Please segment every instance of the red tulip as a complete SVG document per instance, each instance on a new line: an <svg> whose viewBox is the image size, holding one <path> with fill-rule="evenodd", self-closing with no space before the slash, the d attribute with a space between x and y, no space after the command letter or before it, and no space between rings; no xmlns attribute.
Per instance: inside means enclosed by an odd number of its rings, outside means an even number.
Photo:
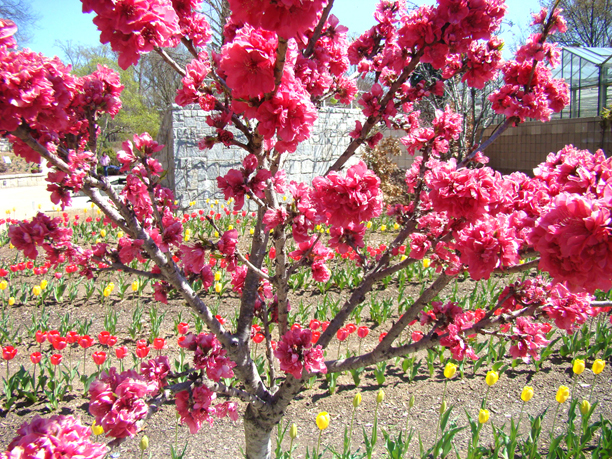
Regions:
<svg viewBox="0 0 612 459"><path fill-rule="evenodd" d="M55 339L55 338L60 336L60 334L58 330L51 330L47 332L47 341L52 344Z"/></svg>
<svg viewBox="0 0 612 459"><path fill-rule="evenodd" d="M105 362L106 358L106 353L102 351L98 351L100 352L95 352L92 354L92 358L96 365L100 366L101 365Z"/></svg>
<svg viewBox="0 0 612 459"><path fill-rule="evenodd" d="M120 346L115 349L116 358L121 359L125 358L128 352L128 348L125 346Z"/></svg>
<svg viewBox="0 0 612 459"><path fill-rule="evenodd" d="M149 353L150 349L148 345L144 346L138 346L136 350L136 353L137 357L142 359L146 357Z"/></svg>
<svg viewBox="0 0 612 459"><path fill-rule="evenodd" d="M7 347L3 347L2 351L2 355L3 359L9 361L13 359L16 355L17 353L17 349L10 345L5 346Z"/></svg>
<svg viewBox="0 0 612 459"><path fill-rule="evenodd" d="M319 320L315 319L312 320L311 320L309 324L309 328L312 330L317 330L320 328L321 324L321 323Z"/></svg>
<svg viewBox="0 0 612 459"><path fill-rule="evenodd" d="M71 344L78 342L78 341L80 337L76 331L69 331L68 333L67 331L66 338L68 343Z"/></svg>
<svg viewBox="0 0 612 459"><path fill-rule="evenodd" d="M225 319L220 315L216 315L215 317L219 322L222 325L226 324L225 323Z"/></svg>
<svg viewBox="0 0 612 459"><path fill-rule="evenodd" d="M253 336L252 340L257 344L261 343L264 339L265 337L264 335L260 333L257 333Z"/></svg>
<svg viewBox="0 0 612 459"><path fill-rule="evenodd" d="M416 342L420 341L423 337L423 333L421 331L415 330L417 331L413 331L411 336L413 341Z"/></svg>
<svg viewBox="0 0 612 459"><path fill-rule="evenodd" d="M380 342L386 337L387 333L385 332L384 332L380 334L379 338L379 342Z"/></svg>
<svg viewBox="0 0 612 459"><path fill-rule="evenodd" d="M153 342L153 346L157 351L167 348L166 343L164 338L155 338Z"/></svg>
<svg viewBox="0 0 612 459"><path fill-rule="evenodd" d="M109 335L107 342L107 346L112 347L117 343L117 337L112 335L110 337Z"/></svg>
<svg viewBox="0 0 612 459"><path fill-rule="evenodd" d="M277 342L275 340L271 340L271 346L273 350L276 350L277 346Z"/></svg>
<svg viewBox="0 0 612 459"><path fill-rule="evenodd" d="M186 337L184 336L180 336L177 341L179 346L180 348L181 346L181 344L184 340L185 342Z"/></svg>
<svg viewBox="0 0 612 459"><path fill-rule="evenodd" d="M347 329L345 328L340 328L337 332L337 338L341 341L343 341L347 339L349 335L349 333Z"/></svg>
<svg viewBox="0 0 612 459"><path fill-rule="evenodd" d="M318 331L314 331L311 336L311 343L315 345L320 337L321 333Z"/></svg>
<svg viewBox="0 0 612 459"><path fill-rule="evenodd" d="M58 350L62 350L67 347L68 342L66 337L58 336L53 338L52 344L54 349L60 351Z"/></svg>
<svg viewBox="0 0 612 459"><path fill-rule="evenodd" d="M178 332L183 335L187 334L188 333L189 325L188 323L182 322L177 325Z"/></svg>
<svg viewBox="0 0 612 459"><path fill-rule="evenodd" d="M301 328L302 328L300 324L296 323L295 323L291 326L291 330L301 330Z"/></svg>
<svg viewBox="0 0 612 459"><path fill-rule="evenodd" d="M62 360L62 355L60 354L53 354L50 358L50 360L51 364L56 366L60 364Z"/></svg>
<svg viewBox="0 0 612 459"><path fill-rule="evenodd" d="M347 329L350 334L354 333L357 329L356 325L352 323L348 323L345 328Z"/></svg>
<svg viewBox="0 0 612 459"><path fill-rule="evenodd" d="M81 336L78 342L79 342L79 346L84 349L88 348L92 346L94 342L92 338L88 335L84 335L82 336Z"/></svg>
<svg viewBox="0 0 612 459"><path fill-rule="evenodd" d="M145 339L141 339L136 342L137 347L149 346L148 345L148 341Z"/></svg>
<svg viewBox="0 0 612 459"><path fill-rule="evenodd" d="M30 359L32 363L36 365L37 364L41 361L42 357L42 354L39 352L34 352L30 355Z"/></svg>
<svg viewBox="0 0 612 459"><path fill-rule="evenodd" d="M321 323L322 331L324 332L326 330L330 323L329 321L325 321Z"/></svg>
<svg viewBox="0 0 612 459"><path fill-rule="evenodd" d="M110 335L110 332L107 331L103 331L99 333L98 338L99 343L103 345L107 345L108 339Z"/></svg>
<svg viewBox="0 0 612 459"><path fill-rule="evenodd" d="M369 328L365 326L362 326L358 328L357 333L360 339L366 338L369 333Z"/></svg>
<svg viewBox="0 0 612 459"><path fill-rule="evenodd" d="M35 338L38 343L41 344L45 342L47 337L47 333L40 330L39 329L36 333Z"/></svg>
<svg viewBox="0 0 612 459"><path fill-rule="evenodd" d="M0 277L6 277L8 275L8 271L5 269L4 268L0 268Z"/></svg>

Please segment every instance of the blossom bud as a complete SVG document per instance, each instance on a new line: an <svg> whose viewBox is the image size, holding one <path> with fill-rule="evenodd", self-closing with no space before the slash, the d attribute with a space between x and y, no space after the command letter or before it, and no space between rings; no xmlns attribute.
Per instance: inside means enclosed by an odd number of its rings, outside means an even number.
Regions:
<svg viewBox="0 0 612 459"><path fill-rule="evenodd" d="M579 408L582 415L585 416L588 414L591 408L591 404L587 400L583 400L581 403Z"/></svg>
<svg viewBox="0 0 612 459"><path fill-rule="evenodd" d="M384 401L384 397L385 395L383 390L381 388L377 394L376 401L378 405Z"/></svg>
<svg viewBox="0 0 612 459"><path fill-rule="evenodd" d="M533 388L530 386L525 386L522 391L521 395L521 399L525 402L526 402L530 401L534 394Z"/></svg>
<svg viewBox="0 0 612 459"><path fill-rule="evenodd" d="M538 416L535 421L533 425L533 430L538 432L541 426L541 418L542 417Z"/></svg>
<svg viewBox="0 0 612 459"><path fill-rule="evenodd" d="M580 375L585 369L585 364L584 360L580 359L576 359L573 364L573 371L576 375Z"/></svg>
<svg viewBox="0 0 612 459"><path fill-rule="evenodd" d="M143 451L149 448L149 440L147 436L145 435L143 435L141 439L139 444L139 448Z"/></svg>
<svg viewBox="0 0 612 459"><path fill-rule="evenodd" d="M412 408L415 404L415 397L413 394L410 398L409 403L409 408Z"/></svg>
<svg viewBox="0 0 612 459"><path fill-rule="evenodd" d="M446 364L444 371L444 376L448 379L449 379L453 378L456 373L457 369L456 365L450 362Z"/></svg>
<svg viewBox="0 0 612 459"><path fill-rule="evenodd" d="M568 387L563 385L559 387L559 388L556 395L556 401L561 404L563 403L569 398L570 392Z"/></svg>
<svg viewBox="0 0 612 459"><path fill-rule="evenodd" d="M495 371L489 371L486 376L486 383L488 386L492 386L497 382L499 378L499 374Z"/></svg>
<svg viewBox="0 0 612 459"><path fill-rule="evenodd" d="M360 393L356 393L353 399L353 404L354 408L356 408L361 404L362 398L361 394Z"/></svg>
<svg viewBox="0 0 612 459"><path fill-rule="evenodd" d="M605 361L602 360L602 359L598 359L594 361L592 368L592 372L596 375L600 374L603 370L605 366Z"/></svg>
<svg viewBox="0 0 612 459"><path fill-rule="evenodd" d="M479 413L478 419L480 424L484 424L485 423L489 420L490 414L488 410L486 409L481 409Z"/></svg>
<svg viewBox="0 0 612 459"><path fill-rule="evenodd" d="M447 402L445 401L443 401L440 407L440 408L439 412L441 416L447 409Z"/></svg>
<svg viewBox="0 0 612 459"><path fill-rule="evenodd" d="M290 438L294 439L297 438L297 426L294 422L290 427L289 436L290 434Z"/></svg>
<svg viewBox="0 0 612 459"><path fill-rule="evenodd" d="M321 412L317 415L316 419L316 423L318 427L320 430L324 430L329 426L330 420L330 415L326 412Z"/></svg>

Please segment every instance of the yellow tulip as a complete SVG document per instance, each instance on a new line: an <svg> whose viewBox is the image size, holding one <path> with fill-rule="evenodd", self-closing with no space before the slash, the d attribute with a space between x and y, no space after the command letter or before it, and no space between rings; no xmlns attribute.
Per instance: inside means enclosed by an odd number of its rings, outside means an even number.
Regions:
<svg viewBox="0 0 612 459"><path fill-rule="evenodd" d="M490 414L488 410L486 409L481 409L479 413L478 419L480 424L484 424L485 423L489 420Z"/></svg>
<svg viewBox="0 0 612 459"><path fill-rule="evenodd" d="M291 426L289 434L291 439L293 439L297 438L297 426L294 422Z"/></svg>
<svg viewBox="0 0 612 459"><path fill-rule="evenodd" d="M214 204L217 205L218 205L219 201L217 200L215 200Z"/></svg>
<svg viewBox="0 0 612 459"><path fill-rule="evenodd" d="M149 440L147 436L145 435L143 435L139 444L139 448L143 451L149 448Z"/></svg>
<svg viewBox="0 0 612 459"><path fill-rule="evenodd" d="M588 414L591 408L591 404L587 400L583 400L579 408L582 415L585 416Z"/></svg>
<svg viewBox="0 0 612 459"><path fill-rule="evenodd" d="M15 298L13 297L9 297L8 302L9 306L11 306L15 304Z"/></svg>
<svg viewBox="0 0 612 459"><path fill-rule="evenodd" d="M43 291L47 286L48 284L48 281L45 279L44 279L40 282L40 286Z"/></svg>
<svg viewBox="0 0 612 459"><path fill-rule="evenodd" d="M139 288L139 284L138 280L136 280L132 282L131 287L133 292L136 292Z"/></svg>
<svg viewBox="0 0 612 459"><path fill-rule="evenodd" d="M105 229L101 229L103 230L100 230L100 236L103 238L105 238L107 234Z"/></svg>
<svg viewBox="0 0 612 459"><path fill-rule="evenodd" d="M5 290L8 286L8 284L6 280L2 280L1 282L0 280L0 290Z"/></svg>
<svg viewBox="0 0 612 459"><path fill-rule="evenodd" d="M255 229L251 228L249 230L250 235L253 235L254 234L254 230Z"/></svg>
<svg viewBox="0 0 612 459"><path fill-rule="evenodd" d="M95 241L96 244L99 244L101 241L100 237L99 239L98 237Z"/></svg>
<svg viewBox="0 0 612 459"><path fill-rule="evenodd" d="M580 359L576 359L573 364L573 371L576 375L580 375L585 369L585 364L584 360Z"/></svg>
<svg viewBox="0 0 612 459"><path fill-rule="evenodd" d="M372 225L372 222L370 221L368 221L366 225L367 230L368 229L371 229Z"/></svg>
<svg viewBox="0 0 612 459"><path fill-rule="evenodd" d="M108 284L108 288L110 288L111 292L114 291L115 285L113 282L111 282Z"/></svg>
<svg viewBox="0 0 612 459"><path fill-rule="evenodd" d="M488 371L486 377L486 383L488 386L492 386L497 382L499 378L499 374L495 371Z"/></svg>
<svg viewBox="0 0 612 459"><path fill-rule="evenodd" d="M32 292L34 296L39 296L41 294L42 290L40 286L38 285L37 285L33 287Z"/></svg>
<svg viewBox="0 0 612 459"><path fill-rule="evenodd" d="M448 379L449 379L453 378L456 373L457 369L456 365L450 362L446 364L444 371L444 376Z"/></svg>
<svg viewBox="0 0 612 459"><path fill-rule="evenodd" d="M228 225L228 230L230 230L230 231L234 229L233 225Z"/></svg>
<svg viewBox="0 0 612 459"><path fill-rule="evenodd" d="M210 199L208 197L205 202L206 204L210 203Z"/></svg>
<svg viewBox="0 0 612 459"><path fill-rule="evenodd" d="M9 249L13 249L16 247L11 243L13 242L9 243Z"/></svg>
<svg viewBox="0 0 612 459"><path fill-rule="evenodd" d="M124 235L125 234L121 231L120 230L117 234L117 238L119 239L123 237Z"/></svg>
<svg viewBox="0 0 612 459"><path fill-rule="evenodd" d="M382 224L384 225L381 225L380 230L382 232L386 231L387 228L386 225Z"/></svg>
<svg viewBox="0 0 612 459"><path fill-rule="evenodd" d="M216 230L214 234L215 238L218 238L219 236L219 234Z"/></svg>
<svg viewBox="0 0 612 459"><path fill-rule="evenodd" d="M383 390L382 389L377 393L377 397L376 400L377 404L383 403L385 394Z"/></svg>
<svg viewBox="0 0 612 459"><path fill-rule="evenodd" d="M220 281L221 277L221 273L220 271L216 271L214 275L214 279L216 282Z"/></svg>
<svg viewBox="0 0 612 459"><path fill-rule="evenodd" d="M330 415L326 412L321 412L317 415L316 419L316 423L318 427L320 430L324 430L329 426L330 420Z"/></svg>
<svg viewBox="0 0 612 459"><path fill-rule="evenodd" d="M569 388L566 386L560 386L557 392L556 397L556 401L561 404L563 403L569 398L570 394Z"/></svg>
<svg viewBox="0 0 612 459"><path fill-rule="evenodd" d="M104 430L102 426L96 424L96 422L94 421L91 427L92 433L96 436L98 436L104 433Z"/></svg>
<svg viewBox="0 0 612 459"><path fill-rule="evenodd" d="M399 225L398 223L395 223L393 227L394 230L398 230L400 226Z"/></svg>
<svg viewBox="0 0 612 459"><path fill-rule="evenodd" d="M42 206L41 204L37 204L39 205L37 206L39 210L43 207Z"/></svg>
<svg viewBox="0 0 612 459"><path fill-rule="evenodd" d="M283 201L287 201L287 196L283 196Z"/></svg>
<svg viewBox="0 0 612 459"><path fill-rule="evenodd" d="M521 395L521 399L525 402L527 402L531 400L534 394L534 389L530 386L525 386L522 391Z"/></svg>
<svg viewBox="0 0 612 459"><path fill-rule="evenodd" d="M424 258L422 261L424 269L425 268L429 268L430 264L431 264L431 260L428 258Z"/></svg>
<svg viewBox="0 0 612 459"><path fill-rule="evenodd" d="M356 393L353 399L353 404L354 408L356 408L360 405L362 401L362 397L361 393Z"/></svg>
<svg viewBox="0 0 612 459"><path fill-rule="evenodd" d="M601 359L596 359L598 360L595 360L592 366L592 372L596 375L600 374L603 370L605 366L605 361Z"/></svg>
<svg viewBox="0 0 612 459"><path fill-rule="evenodd" d="M190 240L190 236L189 234L185 234L184 237L184 242L188 242Z"/></svg>
<svg viewBox="0 0 612 459"><path fill-rule="evenodd" d="M103 291L103 296L105 297L109 297L112 292L112 290L108 287L106 287Z"/></svg>
<svg viewBox="0 0 612 459"><path fill-rule="evenodd" d="M216 283L214 289L215 287L215 292L217 293L221 293L222 291L222 284L220 283Z"/></svg>

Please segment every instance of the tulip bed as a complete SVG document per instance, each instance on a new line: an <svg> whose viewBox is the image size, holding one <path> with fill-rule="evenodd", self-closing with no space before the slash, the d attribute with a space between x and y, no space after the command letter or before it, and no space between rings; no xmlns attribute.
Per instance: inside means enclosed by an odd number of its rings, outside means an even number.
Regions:
<svg viewBox="0 0 612 459"><path fill-rule="evenodd" d="M492 335L471 339L477 358L457 361L441 346L407 357L344 373L313 376L278 428L275 457L425 457L436 442L445 453L462 457L499 457L514 450L518 457L537 457L541 454L558 457L601 457L612 448L610 370L606 364L612 356L612 333L608 308L593 308L592 315L573 336L551 328L539 361L510 357L505 339ZM147 372L162 380L164 371L185 372L190 364L185 352L185 335L208 331L196 315L186 315L181 301L171 296L163 307L155 298L154 284L120 272L105 273L87 281L68 263L50 271L49 266L26 260L11 247L5 232L0 235L2 315L0 319L0 338L3 349L2 446L7 446L22 422L35 423L36 416L72 415L80 419L94 444L105 441L88 408L98 375L112 367ZM174 406L163 407L160 414L150 419L144 432L111 450L111 457L232 457L239 457L243 437L233 425L243 407L233 401L219 404L229 417L215 421L215 430L204 427L194 437L189 435L189 422L178 422ZM368 296L326 351L326 358L353 355L374 347L382 337L380 330L400 316L434 273L427 258L384 280L380 288ZM355 285L361 279L351 254L334 253L331 261L332 275L329 281L316 284L307 268L292 281L290 321L293 328L309 328L313 344L336 312L343 289ZM184 240L234 229L248 239L254 216L246 211L233 213L229 202L210 201L208 209L195 209L190 202L183 211ZM198 280L192 285L196 291L205 291L216 316L231 329L235 326L238 297L222 259L209 258L213 279L208 287ZM442 292L438 298L442 303L453 302L476 313L504 294L494 278L477 283L462 277ZM72 227L76 238L85 245L103 241L114 243L123 237L120 231L105 224L94 207L62 215L64 225ZM367 223L366 250L373 256L386 248L379 243L385 233L397 231L392 219L384 217ZM253 353L261 374L265 374L263 336L257 325L252 326ZM401 339L417 341L423 337L422 325L416 320ZM86 431L65 418L52 418L69 433ZM598 300L610 300L610 293L597 292ZM317 227L323 238L327 237L327 227ZM134 260L133 267L146 264L148 260ZM515 274L516 279L525 280L529 274ZM216 228L205 219L211 216Z"/></svg>

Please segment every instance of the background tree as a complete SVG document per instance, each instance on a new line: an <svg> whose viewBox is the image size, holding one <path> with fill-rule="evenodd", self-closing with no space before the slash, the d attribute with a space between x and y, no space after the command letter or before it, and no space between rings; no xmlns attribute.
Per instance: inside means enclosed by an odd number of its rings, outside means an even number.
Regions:
<svg viewBox="0 0 612 459"><path fill-rule="evenodd" d="M25 44L31 37L32 29L35 28L38 17L35 13L30 0L0 0L0 18L3 18L11 20L16 23L19 29L16 35L16 38L19 45Z"/></svg>
<svg viewBox="0 0 612 459"><path fill-rule="evenodd" d="M567 32L563 34L555 34L553 38L561 45L565 46L608 47L612 46L612 0L559 0L557 6L563 10L563 15L567 22ZM541 5L548 7L557 2L556 0L540 0Z"/></svg>

